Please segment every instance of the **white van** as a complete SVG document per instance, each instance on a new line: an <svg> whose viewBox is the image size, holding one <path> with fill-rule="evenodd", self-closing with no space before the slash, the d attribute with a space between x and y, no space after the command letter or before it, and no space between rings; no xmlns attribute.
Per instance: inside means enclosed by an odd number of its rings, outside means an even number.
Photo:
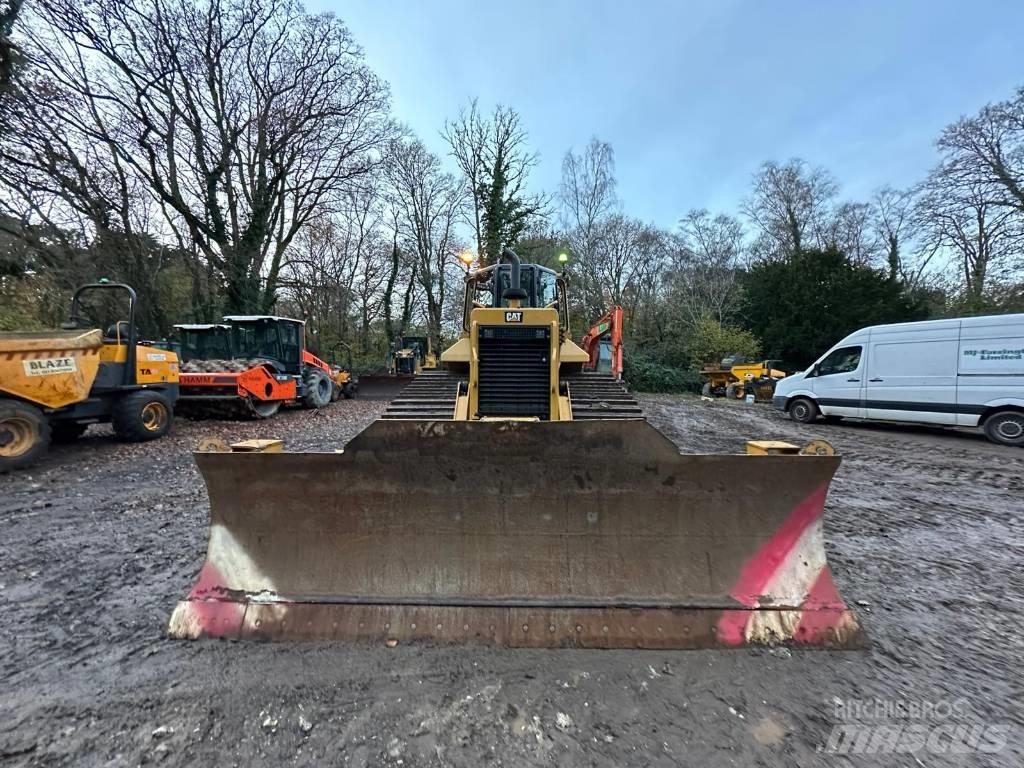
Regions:
<svg viewBox="0 0 1024 768"><path fill-rule="evenodd" d="M786 411L795 421L810 422L822 414L826 419L853 418L982 428L991 441L1008 445L1024 445L1024 313L874 326L855 331L828 351L806 370L779 381L772 400L775 407Z"/></svg>

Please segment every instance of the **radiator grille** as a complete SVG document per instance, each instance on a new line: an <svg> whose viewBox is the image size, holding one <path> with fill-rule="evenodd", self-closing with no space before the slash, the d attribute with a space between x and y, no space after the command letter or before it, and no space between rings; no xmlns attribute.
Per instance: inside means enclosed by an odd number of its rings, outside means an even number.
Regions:
<svg viewBox="0 0 1024 768"><path fill-rule="evenodd" d="M483 416L528 416L550 420L550 328L534 326L482 326L479 331L479 370L478 415Z"/></svg>

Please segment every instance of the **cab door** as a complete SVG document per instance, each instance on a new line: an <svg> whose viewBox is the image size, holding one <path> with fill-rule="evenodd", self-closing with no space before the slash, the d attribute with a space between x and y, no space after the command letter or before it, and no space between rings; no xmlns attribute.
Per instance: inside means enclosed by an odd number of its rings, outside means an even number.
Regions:
<svg viewBox="0 0 1024 768"><path fill-rule="evenodd" d="M957 421L957 367L959 327L953 322L939 328L879 336L872 335L865 398L866 417L871 419L918 422L954 426Z"/></svg>
<svg viewBox="0 0 1024 768"><path fill-rule="evenodd" d="M866 365L863 345L857 344L836 348L812 368L808 375L817 404L822 414L860 418L864 416L863 399L864 373Z"/></svg>

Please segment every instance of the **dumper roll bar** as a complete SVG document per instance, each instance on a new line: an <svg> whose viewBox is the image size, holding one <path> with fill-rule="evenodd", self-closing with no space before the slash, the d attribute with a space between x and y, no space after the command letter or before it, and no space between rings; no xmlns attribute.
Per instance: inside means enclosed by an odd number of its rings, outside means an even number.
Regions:
<svg viewBox="0 0 1024 768"><path fill-rule="evenodd" d="M69 322L65 325L77 328L82 320L81 303L81 296L85 293L97 290L110 290L125 291L128 295L129 300L128 315L127 355L123 381L124 385L134 385L136 381L136 354L137 332L135 317L137 295L133 288L127 284L107 282L98 282L83 285L76 289L72 297Z"/></svg>

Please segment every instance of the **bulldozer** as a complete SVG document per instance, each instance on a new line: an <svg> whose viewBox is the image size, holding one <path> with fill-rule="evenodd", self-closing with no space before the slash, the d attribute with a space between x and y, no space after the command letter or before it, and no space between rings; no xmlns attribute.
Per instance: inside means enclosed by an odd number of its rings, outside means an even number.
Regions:
<svg viewBox="0 0 1024 768"><path fill-rule="evenodd" d="M376 400L390 400L403 390L413 379L424 371L435 371L438 367L438 361L428 335L403 335L390 344L385 367L378 371L359 376L359 384L362 396Z"/></svg>
<svg viewBox="0 0 1024 768"><path fill-rule="evenodd" d="M411 376L419 374L424 370L433 370L437 368L437 358L433 350L428 336L406 336L402 337L391 356L389 363L389 374L393 376Z"/></svg>
<svg viewBox="0 0 1024 768"><path fill-rule="evenodd" d="M60 330L8 332L0 333L0 473L30 465L45 453L51 442L70 442L81 436L91 423L112 423L116 437L130 443L160 438L170 430L178 392L178 357L172 352L140 342L136 321L137 296L129 285L101 281L79 287L72 296L70 318ZM126 319L108 324L90 316L90 299L127 298Z"/></svg>
<svg viewBox="0 0 1024 768"><path fill-rule="evenodd" d="M193 588L172 612L168 632L178 638L336 639L349 641L486 643L519 647L672 648L734 648L776 643L835 648L860 648L865 640L856 616L840 598L825 558L822 522L826 493L841 458L819 445L805 455L783 443L763 442L747 455L688 455L650 424L625 384L604 373L582 370L590 356L570 339L567 278L538 264L524 264L506 248L499 263L467 274L461 337L441 355L441 369L423 372L362 432L335 453L224 451L195 454L211 500L207 553Z"/></svg>

